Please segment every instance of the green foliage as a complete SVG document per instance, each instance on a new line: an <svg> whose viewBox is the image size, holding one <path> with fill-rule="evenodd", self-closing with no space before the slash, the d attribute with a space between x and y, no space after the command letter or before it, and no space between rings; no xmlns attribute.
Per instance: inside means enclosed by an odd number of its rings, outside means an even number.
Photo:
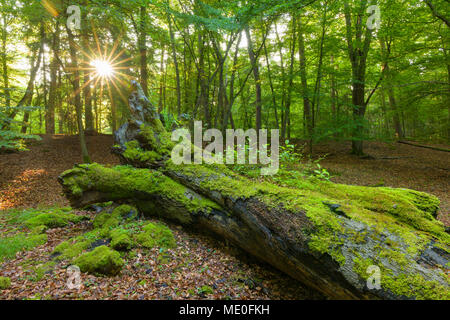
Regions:
<svg viewBox="0 0 450 320"><path fill-rule="evenodd" d="M26 147L26 140L37 140L37 141L41 140L41 136L34 135L24 134L15 130L9 129L2 129L3 124L12 123L13 119L6 115L6 114L0 107L0 150L13 151L24 151L28 150Z"/></svg>
<svg viewBox="0 0 450 320"><path fill-rule="evenodd" d="M214 292L213 288L210 287L210 286L204 285L206 286L203 286L199 288L198 289L198 294L202 295L206 295L213 294Z"/></svg>
<svg viewBox="0 0 450 320"><path fill-rule="evenodd" d="M11 279L7 277L0 277L0 290L5 290L10 288L11 284Z"/></svg>

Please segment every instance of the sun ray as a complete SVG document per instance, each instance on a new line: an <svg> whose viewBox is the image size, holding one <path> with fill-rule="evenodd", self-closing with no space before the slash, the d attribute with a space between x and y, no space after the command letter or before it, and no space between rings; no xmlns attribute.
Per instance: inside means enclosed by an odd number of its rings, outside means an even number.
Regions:
<svg viewBox="0 0 450 320"><path fill-rule="evenodd" d="M126 87L128 84L127 82L122 79L121 79L115 75L113 75L114 79L118 81L122 86Z"/></svg>
<svg viewBox="0 0 450 320"><path fill-rule="evenodd" d="M76 96L81 93L81 91L85 89L90 83L92 83L97 76L95 76L95 77L91 79L87 82L82 85L84 86L82 86L76 91L72 93L71 98L75 97Z"/></svg>
<svg viewBox="0 0 450 320"><path fill-rule="evenodd" d="M116 89L122 99L125 103L126 104L128 104L128 99L124 96L122 92L115 83L116 82L111 81L113 82L111 82ZM109 87L109 83L108 81L108 85Z"/></svg>
<svg viewBox="0 0 450 320"><path fill-rule="evenodd" d="M111 64L111 60L113 56L119 45L119 41L120 42L122 38L122 34L121 33L114 43L113 47L109 56L107 59L107 62L108 60ZM126 49L124 49L116 56L120 56L120 54Z"/></svg>
<svg viewBox="0 0 450 320"><path fill-rule="evenodd" d="M116 66L123 63L127 62L133 59L133 57L129 57L121 61L111 64L111 66L115 67Z"/></svg>
<svg viewBox="0 0 450 320"><path fill-rule="evenodd" d="M52 1L45 0L41 0L41 2L44 7L52 16L57 17L59 16L59 12L57 10L51 2Z"/></svg>
<svg viewBox="0 0 450 320"><path fill-rule="evenodd" d="M103 59L102 52L100 45L100 43L92 20L91 19L92 31L93 29L94 38L96 42L98 53L99 54L101 59Z"/></svg>

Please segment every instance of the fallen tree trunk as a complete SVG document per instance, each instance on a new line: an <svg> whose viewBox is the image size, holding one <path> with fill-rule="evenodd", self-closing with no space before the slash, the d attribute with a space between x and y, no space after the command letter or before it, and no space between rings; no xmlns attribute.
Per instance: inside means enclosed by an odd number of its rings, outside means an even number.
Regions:
<svg viewBox="0 0 450 320"><path fill-rule="evenodd" d="M422 148L433 150L435 151L450 152L450 149L448 149L436 147L426 145L422 145L414 143L413 143L406 141L398 141L398 143L412 146Z"/></svg>
<svg viewBox="0 0 450 320"><path fill-rule="evenodd" d="M341 185L312 179L302 179L284 172L282 179L274 178L272 182L257 182L236 174L222 165L174 165L169 158L173 145L155 111L136 83L129 102L133 118L116 132L117 144L113 149L127 166L106 168L96 164L79 166L62 174L60 178L65 193L75 208L106 201L127 202L134 204L145 214L172 220L185 226L202 230L231 241L244 250L333 299L450 299L449 280L449 237L442 224L435 219L439 203L438 199L426 194L405 189L373 188ZM379 287L372 288L371 283L377 283L376 274L371 270L380 271Z"/></svg>

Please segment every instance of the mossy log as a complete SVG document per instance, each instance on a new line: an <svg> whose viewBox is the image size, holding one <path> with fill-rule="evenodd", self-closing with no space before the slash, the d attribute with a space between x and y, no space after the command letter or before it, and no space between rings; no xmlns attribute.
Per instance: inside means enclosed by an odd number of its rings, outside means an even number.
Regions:
<svg viewBox="0 0 450 320"><path fill-rule="evenodd" d="M95 203L112 201L133 203L142 213L174 221L185 226L208 232L224 239L230 240L245 251L333 299L450 299L449 277L450 237L442 223L435 220L440 202L434 196L406 189L374 188L342 185L311 179L303 179L283 173L282 185L271 182L256 182L233 172L221 165L174 165L169 158L173 145L154 109L137 84L133 83L130 105L133 118L116 132L117 145L113 149L126 166L106 168L97 164L81 165L62 174L60 181L73 206L80 207ZM381 288L368 288L371 266L379 267Z"/></svg>

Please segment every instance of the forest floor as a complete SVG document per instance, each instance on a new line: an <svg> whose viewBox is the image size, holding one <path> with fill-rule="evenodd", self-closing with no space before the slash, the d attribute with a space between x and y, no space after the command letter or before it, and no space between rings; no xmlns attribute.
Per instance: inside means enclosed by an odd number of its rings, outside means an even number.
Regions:
<svg viewBox="0 0 450 320"><path fill-rule="evenodd" d="M68 290L65 285L67 278L66 270L61 266L39 279L33 277L31 265L46 261L56 245L65 240L88 230L89 225L82 224L66 228L47 231L49 242L28 252L19 252L14 259L0 263L0 276L11 277L12 287L8 290L0 291L0 299L194 299L321 299L322 296L277 271L246 258L239 252L221 242L198 235L194 235L180 228L170 225L179 246L170 252L172 258L170 263L162 268L157 263L155 256L149 255L143 257L141 261L130 261L121 275L113 278L101 278L83 275L83 288L79 291ZM316 155L329 154L321 163L333 176L332 180L341 183L370 186L382 186L409 188L431 193L439 197L442 203L439 217L446 225L450 225L450 197L449 193L450 171L450 159L447 153L403 145L370 142L366 144L366 152L376 159L364 160L349 155L349 145L345 143L333 143L317 145L315 149ZM69 205L57 180L58 175L80 161L80 149L77 136L55 136L43 136L43 141L33 143L28 152L0 155L0 233L5 234L7 228L2 219L2 211L9 209L64 206ZM109 152L114 140L110 135L86 137L92 161L106 165L118 165L118 159ZM201 290L202 285L213 288L213 293L207 294ZM189 268L184 268L188 256Z"/></svg>
<svg viewBox="0 0 450 320"><path fill-rule="evenodd" d="M169 251L170 262L163 266L158 263L158 252L147 253L142 252L141 256L128 261L126 267L117 277L105 278L82 274L83 287L79 290L69 290L66 285L68 275L64 265L58 265L49 272L39 275L37 271L48 262L50 254L59 243L88 231L91 225L83 223L64 228L47 230L48 242L29 251L17 253L15 259L0 262L0 276L11 278L12 286L7 290L0 290L0 299L132 299L136 300L161 299L243 299L261 300L268 299L282 300L323 299L321 295L269 266L263 265L254 261L241 252L224 243L196 234L192 234L181 228L169 224L177 242L177 248ZM44 136L42 141L32 144L27 152L0 155L0 235L10 235L11 229L6 223L5 213L7 209L65 206L70 205L63 195L57 178L64 170L71 169L80 157L80 148L77 136ZM118 159L109 152L114 142L112 136L94 136L86 138L92 161L106 165L118 165ZM212 292L204 292L203 286L207 286ZM88 215L93 213L78 212L78 214Z"/></svg>

